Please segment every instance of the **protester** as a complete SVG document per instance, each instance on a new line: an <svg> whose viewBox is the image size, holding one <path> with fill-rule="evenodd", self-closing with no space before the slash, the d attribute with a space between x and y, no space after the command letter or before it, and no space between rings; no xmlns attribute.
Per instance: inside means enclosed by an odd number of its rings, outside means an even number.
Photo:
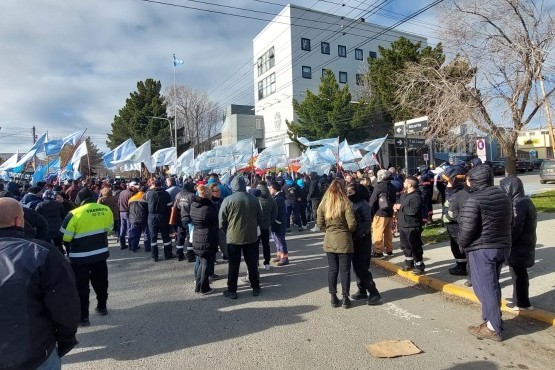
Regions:
<svg viewBox="0 0 555 370"><path fill-rule="evenodd" d="M288 248L285 235L286 233L286 221L287 217L285 199L281 185L277 182L273 182L270 186L269 190L276 203L277 209L277 214L275 219L271 226L271 235L277 249L275 261L276 266L289 265Z"/></svg>
<svg viewBox="0 0 555 370"><path fill-rule="evenodd" d="M285 184L282 188L285 197L286 211L287 217L286 222L286 226L287 232L291 232L291 216L293 216L294 223L298 226L298 231L303 231L304 229L301 222L301 218L299 209L299 205L300 195L301 191L298 185L291 179L285 180Z"/></svg>
<svg viewBox="0 0 555 370"><path fill-rule="evenodd" d="M136 182L130 182L125 190L121 191L118 197L118 206L120 214L120 228L119 235L120 249L127 249L128 231L130 227L129 220L129 199L136 193L136 189L138 185Z"/></svg>
<svg viewBox="0 0 555 370"><path fill-rule="evenodd" d="M36 186L29 188L28 193L23 196L20 202L21 202L24 207L36 210L37 205L43 201L42 197L43 193L41 188L37 186Z"/></svg>
<svg viewBox="0 0 555 370"><path fill-rule="evenodd" d="M512 303L507 306L516 311L534 309L529 300L529 278L527 269L533 267L535 262L535 258L537 215L536 209L530 198L525 196L523 184L520 178L514 175L510 175L500 181L500 186L512 200L514 218L511 232L512 244L508 262L513 283L513 292Z"/></svg>
<svg viewBox="0 0 555 370"><path fill-rule="evenodd" d="M490 166L481 164L474 167L468 172L466 183L469 188L470 193L459 214L459 230L458 241L459 245L466 253L469 259L473 289L482 306L482 315L483 323L478 326L472 326L468 328L469 332L475 336L496 341L502 341L503 324L501 318L501 292L499 282L500 271L505 258L509 256L511 245L511 235L512 211L511 202L506 193L497 187L493 186L494 180L493 170Z"/></svg>
<svg viewBox="0 0 555 370"><path fill-rule="evenodd" d="M405 271L412 271L416 275L422 275L425 271L425 266L423 260L423 252L421 236L422 230L422 198L418 188L418 179L411 176L405 179L404 184L405 193L401 197L399 202L394 207L398 213L398 222L400 237L400 245L405 257L405 264L402 269Z"/></svg>
<svg viewBox="0 0 555 370"><path fill-rule="evenodd" d="M64 356L78 343L75 336L80 318L79 300L74 277L68 262L52 245L43 241L26 239L23 232L24 216L22 206L14 199L3 197L0 201L0 305L2 314L0 320L0 369L61 369L60 357Z"/></svg>
<svg viewBox="0 0 555 370"><path fill-rule="evenodd" d="M224 198L221 198L221 193L220 184L213 182L209 186L211 191L212 197L211 199L216 207L219 215L219 211ZM218 228L218 245L220 250L222 254L222 259L225 261L228 261L227 246L225 234L222 230ZM213 277L220 277L215 275L212 270L211 275Z"/></svg>
<svg viewBox="0 0 555 370"><path fill-rule="evenodd" d="M198 185L197 190L198 196L194 196L190 211L190 215L193 226L192 245L196 258L196 264L195 273L196 281L195 292L205 295L215 292L209 285L209 279L210 271L214 270L213 265L218 246L218 212L216 207L211 200L211 192L209 187L205 185Z"/></svg>
<svg viewBox="0 0 555 370"><path fill-rule="evenodd" d="M148 224L151 241L151 247L152 259L155 263L159 261L159 252L157 244L158 234L160 232L163 242L165 260L169 260L175 257L172 251L172 243L169 234L169 219L172 203L169 195L165 190L161 188L162 183L160 179L154 179L149 190L146 193L145 197L148 204Z"/></svg>
<svg viewBox="0 0 555 370"><path fill-rule="evenodd" d="M262 210L262 219L260 223L260 234L259 239L262 245L264 259L263 263L265 271L270 271L270 265L271 256L270 245L270 228L278 217L278 206L276 201L272 196L267 186L265 181L261 181L257 187L261 194L258 199Z"/></svg>
<svg viewBox="0 0 555 370"><path fill-rule="evenodd" d="M228 247L229 260L227 290L223 293L226 298L237 299L237 284L242 251L248 270L253 296L257 296L261 294L259 282L257 261L258 259L258 240L257 229L262 219L262 211L259 203L255 197L246 192L246 183L244 178L240 175L236 175L233 179L231 185L233 193L224 199L221 206L219 214L219 225L220 229L225 230Z"/></svg>
<svg viewBox="0 0 555 370"><path fill-rule="evenodd" d="M375 305L380 303L381 295L377 289L371 273L369 270L370 266L372 243L372 239L370 226L372 221L370 208L368 203L364 199L365 194L363 185L354 183L349 185L347 189L347 196L351 202L356 222L356 229L352 236L354 252L352 259L352 265L355 273L358 290L358 292L350 297L355 300L367 299L367 305Z"/></svg>
<svg viewBox="0 0 555 370"><path fill-rule="evenodd" d="M310 205L312 209L312 216L315 222L317 215L317 210L323 194L321 190L321 184L317 172L311 172L310 177L311 180L309 185L307 197L310 202ZM316 225L310 230L315 232L319 231Z"/></svg>
<svg viewBox="0 0 555 370"><path fill-rule="evenodd" d="M76 198L78 194L81 190L78 180L72 180L71 185L67 190L66 192L68 195L70 201L75 203Z"/></svg>
<svg viewBox="0 0 555 370"><path fill-rule="evenodd" d="M396 200L396 192L395 188L391 183L391 173L383 169L378 171L377 176L377 183L373 191L369 201L373 219L372 226L374 241L374 252L372 256L376 258L380 258L384 257L384 251L390 257L393 253L393 233L392 229L393 211L393 206Z"/></svg>
<svg viewBox="0 0 555 370"><path fill-rule="evenodd" d="M172 203L174 202L177 195L182 189L176 183L176 178L174 177L167 177L165 181L167 189L166 190L170 196L171 201Z"/></svg>
<svg viewBox="0 0 555 370"><path fill-rule="evenodd" d="M298 194L297 203L299 208L299 212L302 226L305 230L307 227L307 213L308 199L307 197L308 193L308 189L303 179L301 178L296 180L296 184L299 190Z"/></svg>
<svg viewBox="0 0 555 370"><path fill-rule="evenodd" d="M190 216L190 209L195 191L194 184L190 179L184 182L182 190L176 197L175 203L179 213L177 228L176 251L179 262L187 259L189 263L197 261L194 254L193 249L189 241L190 232L192 228ZM186 247L186 252L183 251Z"/></svg>
<svg viewBox="0 0 555 370"><path fill-rule="evenodd" d="M419 181L419 188L420 194L422 198L422 222L425 224L431 223L432 220L433 208L432 209L433 204L432 200L433 196L433 173L428 169L426 165L420 165L419 170L417 177Z"/></svg>
<svg viewBox="0 0 555 370"><path fill-rule="evenodd" d="M112 211L106 206L96 203L94 196L90 190L84 188L80 193L84 199L81 206L69 212L64 220L60 231L64 234L63 239L74 274L80 299L81 311L80 326L90 326L89 315L89 280L96 294L97 301L96 312L102 316L107 315L108 281L108 272L106 260L109 256L109 252L107 234L113 229L113 220Z"/></svg>
<svg viewBox="0 0 555 370"><path fill-rule="evenodd" d="M132 252L136 252L140 249L139 244L141 235L143 235L145 250L146 253L151 253L151 239L148 224L148 203L146 200L146 193L148 190L148 186L141 186L138 192L133 195L129 200L129 209L128 218L130 226L129 231L129 248Z"/></svg>
<svg viewBox="0 0 555 370"><path fill-rule="evenodd" d="M102 204L107 206L111 209L114 219L114 229L119 231L121 226L120 223L120 214L118 204L118 197L114 196L111 187L103 187L100 192L100 196L97 201L97 203Z"/></svg>
<svg viewBox="0 0 555 370"><path fill-rule="evenodd" d="M56 198L57 194L51 190L46 190L43 195L44 201L38 204L35 210L46 219L48 224L48 241L59 249L63 254L64 252L62 238L63 236L60 230L63 220L67 214L61 202L57 201Z"/></svg>
<svg viewBox="0 0 555 370"><path fill-rule="evenodd" d="M350 280L350 268L354 249L353 245L352 234L356 229L356 222L352 207L347 197L344 182L338 179L334 179L330 185L318 209L317 216L317 224L320 229L325 232L324 243L324 250L326 253L328 261L328 281L332 307L337 307L340 303L337 295L337 282L338 274L341 273L342 299L341 304L343 308L348 308L352 305L349 298Z"/></svg>

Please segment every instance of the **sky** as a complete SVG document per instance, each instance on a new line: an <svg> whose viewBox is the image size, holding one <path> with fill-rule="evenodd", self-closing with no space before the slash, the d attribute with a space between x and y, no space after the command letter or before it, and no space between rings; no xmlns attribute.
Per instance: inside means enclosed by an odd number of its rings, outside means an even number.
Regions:
<svg viewBox="0 0 555 370"><path fill-rule="evenodd" d="M60 138L82 129L102 151L106 150L106 134L111 131L111 124L131 92L136 91L137 82L150 78L161 81L163 91L174 83L173 53L185 63L175 69L175 82L205 92L223 108L231 104L254 104L252 40L287 3L283 0L207 0L201 1L179 0L156 1L134 0L35 0L31 1L3 0L0 10L0 153L28 151L32 144L31 130L34 125L38 136L48 132L51 139ZM365 0L297 0L292 4L357 19L364 15L367 22L388 26L396 23L398 19L428 5L433 0ZM430 10L397 28L425 36L431 46L437 43L438 24L435 12ZM370 5L384 3L377 14L366 15ZM221 13L231 13L245 16L239 17Z"/></svg>

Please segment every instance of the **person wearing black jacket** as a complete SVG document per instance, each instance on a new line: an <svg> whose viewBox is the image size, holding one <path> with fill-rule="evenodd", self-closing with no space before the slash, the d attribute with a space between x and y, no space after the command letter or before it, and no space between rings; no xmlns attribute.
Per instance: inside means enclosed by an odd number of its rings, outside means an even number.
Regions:
<svg viewBox="0 0 555 370"><path fill-rule="evenodd" d="M371 273L369 270L371 257L372 239L370 228L372 219L369 205L364 199L365 192L363 190L364 186L359 184L349 184L347 190L347 194L351 202L356 221L356 229L353 235L353 239L354 251L352 259L352 264L355 274L358 288L358 292L350 297L354 300L367 299L367 304L372 305L380 304L381 296L377 289Z"/></svg>
<svg viewBox="0 0 555 370"><path fill-rule="evenodd" d="M209 187L204 185L199 185L197 189L198 196L193 197L193 201L190 208L190 215L193 226L192 245L196 258L196 281L195 292L205 295L213 293L214 289L210 288L209 283L209 273L214 268L208 265L214 262L214 257L218 248L218 212L216 207L211 200L211 192Z"/></svg>
<svg viewBox="0 0 555 370"><path fill-rule="evenodd" d="M497 187L493 186L494 180L493 170L489 165L481 164L471 169L468 173L466 183L469 188L470 193L459 214L459 226L458 243L468 256L471 272L472 285L475 293L482 305L482 315L483 323L479 326L472 326L468 328L469 332L475 336L496 341L502 341L501 298L501 292L499 278L502 265L510 251L511 243L512 208L510 199L504 191Z"/></svg>
<svg viewBox="0 0 555 370"><path fill-rule="evenodd" d="M384 247L387 255L393 255L393 231L392 226L394 209L393 209L396 199L396 189L391 183L391 173L383 169L378 171L377 178L377 183L373 191L369 201L373 219L372 226L374 241L374 250L373 257L379 258L383 257Z"/></svg>
<svg viewBox="0 0 555 370"><path fill-rule="evenodd" d="M425 270L425 266L423 262L423 252L421 236L422 228L422 198L418 188L418 179L411 176L405 179L404 184L405 193L401 197L399 203L395 204L394 208L398 211L398 224L400 236L400 244L405 256L405 265L402 269L406 271L412 270L413 274L418 275L424 274Z"/></svg>
<svg viewBox="0 0 555 370"><path fill-rule="evenodd" d="M510 175L500 181L500 186L512 200L514 217L513 221L511 234L512 242L511 250L508 262L513 283L513 302L509 307L516 311L533 309L529 299L529 278L527 269L533 266L535 262L535 257L537 217L537 213L534 205L530 198L525 196L524 191L523 182L516 176Z"/></svg>
<svg viewBox="0 0 555 370"><path fill-rule="evenodd" d="M39 203L36 208L36 211L46 219L48 224L48 240L63 253L64 253L62 237L63 237L62 233L59 231L63 220L67 213L64 208L62 203L56 200L57 194L51 190L46 190L43 195L43 202Z"/></svg>
<svg viewBox="0 0 555 370"><path fill-rule="evenodd" d="M139 248L140 236L144 234L144 238L145 252L151 252L151 240L148 225L148 204L146 200L146 193L149 189L145 186L139 188L139 191L129 199L128 216L128 221L130 225L129 232L129 249L133 252L137 252Z"/></svg>
<svg viewBox="0 0 555 370"><path fill-rule="evenodd" d="M190 180L186 180L183 185L182 191L177 194L175 201L176 206L179 212L179 218L177 226L176 253L179 261L188 260L188 262L195 262L196 258L192 247L189 241L189 234L192 227L190 216L190 209L195 189L194 190L195 184ZM186 253L183 251L186 247Z"/></svg>
<svg viewBox="0 0 555 370"><path fill-rule="evenodd" d="M291 232L290 225L291 218L291 214L293 214L294 221L298 228L298 231L303 231L304 229L302 226L299 205L301 190L299 186L291 179L287 179L282 189L285 196L286 212L287 217L286 222L286 226L287 232Z"/></svg>
<svg viewBox="0 0 555 370"><path fill-rule="evenodd" d="M162 183L160 179L154 179L150 188L146 194L146 200L148 204L148 223L151 241L152 260L155 262L159 262L157 240L158 234L160 231L164 247L164 254L166 261L175 257L172 252L172 243L169 234L169 222L170 210L172 205L171 198L168 192L161 188Z"/></svg>
<svg viewBox="0 0 555 370"><path fill-rule="evenodd" d="M311 205L311 212L313 220L315 221L318 207L323 195L321 189L321 184L317 172L311 172L310 177L310 182L308 188L307 199L311 202L310 207ZM318 231L318 228L316 226L310 231Z"/></svg>
<svg viewBox="0 0 555 370"><path fill-rule="evenodd" d="M64 356L78 343L75 336L80 318L80 303L72 270L68 262L56 248L43 241L24 238L24 216L22 207L15 199L4 198L0 200L0 313L0 344L0 369L35 369L41 366L48 368L61 368L60 357Z"/></svg>

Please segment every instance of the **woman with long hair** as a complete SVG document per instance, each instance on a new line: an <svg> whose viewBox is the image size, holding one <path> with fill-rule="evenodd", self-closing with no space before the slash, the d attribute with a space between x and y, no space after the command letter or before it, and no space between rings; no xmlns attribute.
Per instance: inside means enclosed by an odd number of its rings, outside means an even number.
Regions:
<svg viewBox="0 0 555 370"><path fill-rule="evenodd" d="M338 307L340 302L337 296L337 284L338 274L341 273L341 278L342 294L343 298L341 304L343 308L348 308L352 305L349 298L350 280L350 269L354 250L352 234L356 229L356 222L351 203L347 196L344 181L336 178L329 186L317 210L317 225L321 231L325 231L324 246L324 250L327 256L329 269L328 274L329 292L331 295L331 303L332 307Z"/></svg>

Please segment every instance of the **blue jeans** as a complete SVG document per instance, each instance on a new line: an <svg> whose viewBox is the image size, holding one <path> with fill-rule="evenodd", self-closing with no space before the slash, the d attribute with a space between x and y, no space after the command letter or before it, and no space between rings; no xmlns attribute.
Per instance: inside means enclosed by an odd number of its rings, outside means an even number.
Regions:
<svg viewBox="0 0 555 370"><path fill-rule="evenodd" d="M290 221L291 215L293 212L294 220L295 224L300 228L302 226L301 223L301 218L299 209L299 205L297 203L293 203L291 204L286 204L286 226L289 230L290 226Z"/></svg>
<svg viewBox="0 0 555 370"><path fill-rule="evenodd" d="M277 252L280 255L288 256L288 249L286 240L285 235L285 233L283 233L271 232L272 236L273 239L276 246Z"/></svg>
<svg viewBox="0 0 555 370"><path fill-rule="evenodd" d="M52 352L48 358L36 369L38 370L61 370L61 360L58 354L58 350L55 346Z"/></svg>
<svg viewBox="0 0 555 370"><path fill-rule="evenodd" d="M120 212L120 226L119 239L121 248L126 246L126 238L128 238L128 231L130 227L129 217L129 213L127 212Z"/></svg>

